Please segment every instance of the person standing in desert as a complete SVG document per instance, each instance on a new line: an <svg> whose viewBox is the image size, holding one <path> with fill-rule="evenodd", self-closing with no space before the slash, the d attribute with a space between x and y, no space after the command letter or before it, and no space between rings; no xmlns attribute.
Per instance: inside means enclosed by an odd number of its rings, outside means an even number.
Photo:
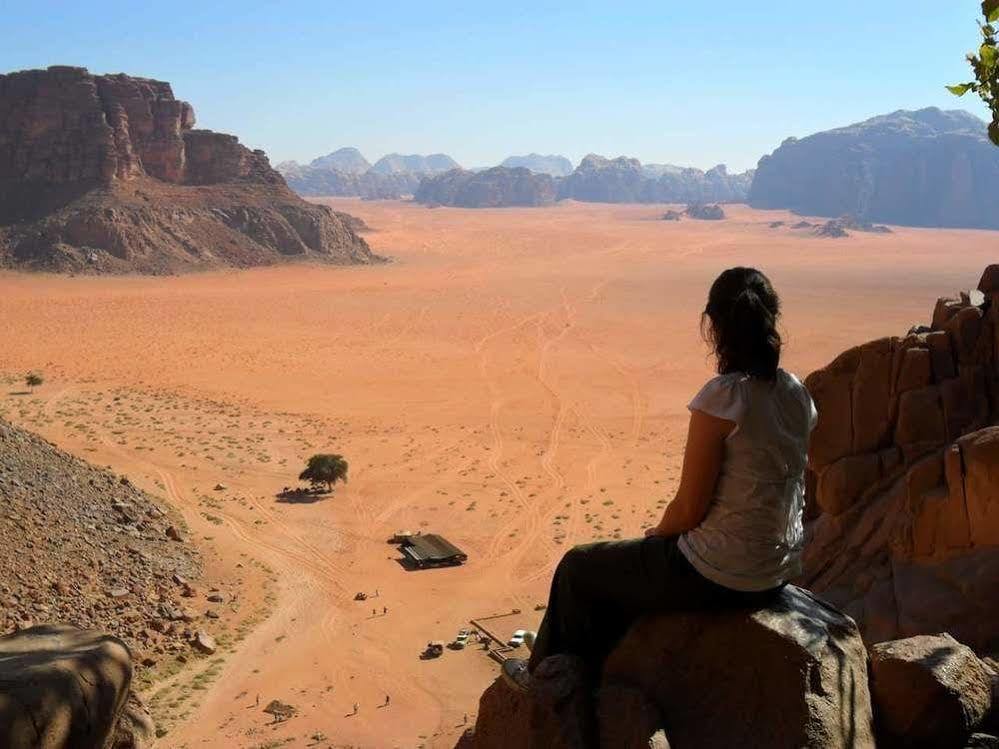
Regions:
<svg viewBox="0 0 999 749"><path fill-rule="evenodd" d="M645 538L580 545L567 552L555 571L546 612L538 631L524 638L531 650L530 660L509 659L502 664L505 681L517 690L529 690L533 671L548 656L563 654L582 657L590 676L596 679L607 654L637 618L648 613L766 605L799 571L803 541L804 477L809 436L817 420L816 408L800 380L779 367L782 343L777 327L781 301L766 275L754 268L737 267L724 271L712 284L702 319L702 332L713 349L719 374L707 382L688 405L691 414L679 488L656 527L646 530Z"/></svg>

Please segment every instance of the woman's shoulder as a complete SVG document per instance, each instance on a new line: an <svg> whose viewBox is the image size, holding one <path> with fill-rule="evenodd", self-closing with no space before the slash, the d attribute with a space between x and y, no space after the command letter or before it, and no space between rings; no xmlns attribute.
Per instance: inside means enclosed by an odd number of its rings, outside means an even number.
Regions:
<svg viewBox="0 0 999 749"><path fill-rule="evenodd" d="M817 419L817 413L811 396L807 389L800 379L795 374L779 368L778 375L785 388L804 408L809 425L809 428L813 427Z"/></svg>
<svg viewBox="0 0 999 749"><path fill-rule="evenodd" d="M722 419L738 422L745 411L747 396L745 390L745 386L749 379L745 374L737 372L718 375L707 381L700 390L688 404L688 409L697 410Z"/></svg>

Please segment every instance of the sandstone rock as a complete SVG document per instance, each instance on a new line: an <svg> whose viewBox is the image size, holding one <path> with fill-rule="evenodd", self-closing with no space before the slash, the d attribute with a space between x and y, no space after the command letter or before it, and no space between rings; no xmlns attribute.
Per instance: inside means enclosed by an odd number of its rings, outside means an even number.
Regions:
<svg viewBox="0 0 999 749"><path fill-rule="evenodd" d="M597 717L599 729L599 747L613 747L624 749L669 749L669 742L662 728L663 719L658 710L639 690L627 686L611 684L600 688L597 699Z"/></svg>
<svg viewBox="0 0 999 749"><path fill-rule="evenodd" d="M135 692L130 692L128 701L115 728L110 749L147 749L153 746L156 739L156 728L151 716L146 708Z"/></svg>
<svg viewBox="0 0 999 749"><path fill-rule="evenodd" d="M851 349L805 379L820 415L810 446L810 472L819 477L808 517L801 582L854 615L865 636L876 641L947 630L974 648L993 647L999 622L999 515L997 511L999 450L999 411L999 349L996 345L997 295L990 291L989 304L979 307L978 291L938 302L934 322L945 329L907 335L895 340L893 357L864 355L885 350L884 340ZM878 384L867 398L859 397L861 379ZM882 443L875 442L885 412L889 426ZM883 379L889 368L894 385L886 396ZM981 285L988 290L993 280L987 269Z"/></svg>
<svg viewBox="0 0 999 749"><path fill-rule="evenodd" d="M986 267L976 288L987 296L992 293L999 292L999 264L993 264Z"/></svg>
<svg viewBox="0 0 999 749"><path fill-rule="evenodd" d="M895 433L895 441L902 446L923 444L936 445L943 445L947 436L946 425L940 395L940 389L937 385L901 393L899 400L898 418Z"/></svg>
<svg viewBox="0 0 999 749"><path fill-rule="evenodd" d="M203 630L199 630L195 634L191 641L193 647L203 653L209 655L214 654L217 648L215 639Z"/></svg>
<svg viewBox="0 0 999 749"><path fill-rule="evenodd" d="M822 510L835 516L844 512L860 498L861 494L876 483L881 473L881 460L878 454L868 453L860 455L853 455L842 458L826 468L819 478L817 497L818 504Z"/></svg>
<svg viewBox="0 0 999 749"><path fill-rule="evenodd" d="M132 674L130 653L119 639L91 630L81 630L63 625L45 625L0 638L0 745L8 749L89 749L106 745L110 740L127 701Z"/></svg>
<svg viewBox="0 0 999 749"><path fill-rule="evenodd" d="M498 679L481 697L475 731L458 742L465 749L488 749L503 747L593 747L598 740L601 747L765 747L871 747L873 727L867 675L867 655L853 621L800 589L789 586L772 606L764 610L676 614L647 617L638 621L607 659L597 699L597 725L593 724L590 690L573 658L557 656L541 663L532 678L543 683L530 694L516 693Z"/></svg>
<svg viewBox="0 0 999 749"><path fill-rule="evenodd" d="M987 186L999 180L999 154L985 136L986 124L966 112L931 108L914 111L900 111L799 139L788 138L771 154L761 158L747 200L755 208L788 209L805 215L834 217L850 214L868 220L900 225L999 228L999 215Z"/></svg>
<svg viewBox="0 0 999 749"><path fill-rule="evenodd" d="M511 156L502 161L500 166L509 168L524 167L537 174L547 174L555 178L568 176L573 170L573 163L565 157L556 155L544 155L532 153L525 156Z"/></svg>
<svg viewBox="0 0 999 749"><path fill-rule="evenodd" d="M929 349L919 348L910 348L905 350L902 356L901 367L896 385L896 389L899 393L932 385L933 375L931 355Z"/></svg>
<svg viewBox="0 0 999 749"><path fill-rule="evenodd" d="M596 740L588 685L583 678L583 667L577 659L565 656L556 656L540 663L533 678L534 684L531 695L514 691L499 678L487 688L480 699L477 721L473 733L459 745L474 749L503 749L514 746L526 749L588 749L593 747Z"/></svg>
<svg viewBox="0 0 999 749"><path fill-rule="evenodd" d="M774 606L760 611L673 615L647 618L636 624L606 662L604 680L630 684L641 690L662 713L669 742L675 746L806 747L872 747L871 709L867 684L866 653L855 624L847 617L802 590L789 586ZM763 678L768 688L759 689Z"/></svg>
<svg viewBox="0 0 999 749"><path fill-rule="evenodd" d="M871 649L871 689L879 728L886 736L904 746L960 749L971 734L983 721L991 705L991 680L987 669L971 650L948 635L920 636L874 645Z"/></svg>
<svg viewBox="0 0 999 749"><path fill-rule="evenodd" d="M14 266L30 270L162 273L191 268L272 263L293 255L337 262L371 262L376 260L365 243L331 210L305 203L291 192L262 152L245 149L234 136L193 129L194 115L189 104L175 99L168 83L120 75L94 76L82 68L59 67L0 75L0 267Z"/></svg>
<svg viewBox="0 0 999 749"><path fill-rule="evenodd" d="M718 204L712 204L692 203L686 208L685 213L688 217L701 220L723 220L725 216L724 210Z"/></svg>
<svg viewBox="0 0 999 749"><path fill-rule="evenodd" d="M851 403L853 422L853 435L852 452L859 453L874 451L882 447L890 436L891 423L890 412L892 389L892 363L896 338L883 338L860 347L858 366L853 378L853 389Z"/></svg>

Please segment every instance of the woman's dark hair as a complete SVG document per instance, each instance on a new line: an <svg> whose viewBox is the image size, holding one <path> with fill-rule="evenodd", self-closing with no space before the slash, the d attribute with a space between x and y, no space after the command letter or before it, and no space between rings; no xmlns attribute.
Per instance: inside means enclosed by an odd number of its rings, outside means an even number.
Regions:
<svg viewBox="0 0 999 749"><path fill-rule="evenodd" d="M782 342L776 326L780 313L780 301L769 280L762 272L753 268L736 267L724 271L712 284L702 319L702 332L714 349L719 373L741 372L754 377L773 379L778 368Z"/></svg>

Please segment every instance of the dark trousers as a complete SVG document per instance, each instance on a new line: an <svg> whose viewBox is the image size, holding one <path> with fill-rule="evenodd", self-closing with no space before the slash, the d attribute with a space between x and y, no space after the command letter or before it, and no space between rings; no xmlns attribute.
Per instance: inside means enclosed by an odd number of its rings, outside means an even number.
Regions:
<svg viewBox="0 0 999 749"><path fill-rule="evenodd" d="M578 655L585 661L593 676L597 676L607 655L636 619L644 614L764 606L780 588L760 593L747 593L726 588L702 577L689 563L677 546L677 538L648 537L640 539L593 543L574 547L565 554L554 574L548 604L529 662L531 672L547 656L562 654Z"/></svg>

